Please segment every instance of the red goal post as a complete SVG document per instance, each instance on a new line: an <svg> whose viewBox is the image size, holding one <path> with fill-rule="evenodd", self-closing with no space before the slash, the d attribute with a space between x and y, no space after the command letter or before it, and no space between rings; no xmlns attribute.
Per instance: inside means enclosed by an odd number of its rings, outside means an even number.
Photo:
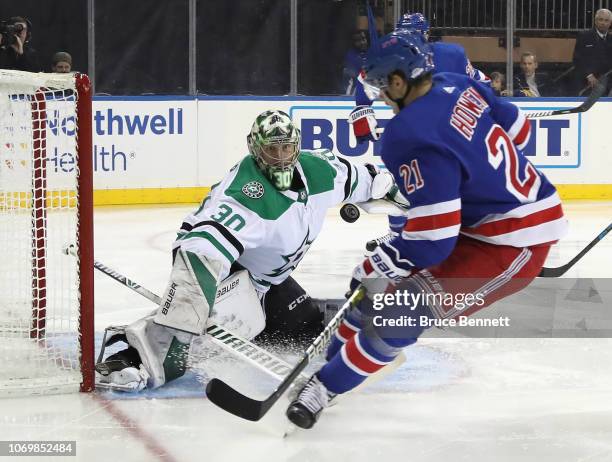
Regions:
<svg viewBox="0 0 612 462"><path fill-rule="evenodd" d="M93 208L92 125L91 84L85 74L50 74L0 70L0 371L0 396L94 390ZM71 244L76 246L78 258L67 257L63 252L64 247Z"/></svg>

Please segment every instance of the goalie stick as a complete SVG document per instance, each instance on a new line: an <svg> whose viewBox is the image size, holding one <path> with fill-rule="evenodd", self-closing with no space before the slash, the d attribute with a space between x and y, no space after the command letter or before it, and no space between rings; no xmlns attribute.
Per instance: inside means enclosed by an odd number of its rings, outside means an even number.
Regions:
<svg viewBox="0 0 612 462"><path fill-rule="evenodd" d="M597 101L597 100L603 96L607 89L608 77L608 72L602 76L594 87L591 93L583 103L576 107L568 109L563 109L535 112L527 114L528 119L552 116L587 112Z"/></svg>
<svg viewBox="0 0 612 462"><path fill-rule="evenodd" d="M209 400L222 409L246 420L259 421L279 399L311 361L324 350L328 342L337 329L350 307L362 300L365 294L365 289L360 285L309 347L300 361L291 372L278 386L270 396L263 400L256 400L242 394L221 380L216 378L211 379L207 385L206 392Z"/></svg>
<svg viewBox="0 0 612 462"><path fill-rule="evenodd" d="M265 372L279 379L286 377L288 373L292 370L292 366L287 363L283 360L245 339L241 338L219 325L209 324L205 332L210 335L213 341L228 351L241 357L247 360ZM123 285L135 291L157 305L161 304L161 298L151 291L143 287L139 284L96 260L94 260L94 268ZM64 253L68 255L76 256L74 244L64 248Z"/></svg>
<svg viewBox="0 0 612 462"><path fill-rule="evenodd" d="M562 276L566 272L607 235L612 229L612 223L610 223L596 238L591 241L588 245L566 264L555 268L551 268L543 267L538 277L549 277L549 278Z"/></svg>

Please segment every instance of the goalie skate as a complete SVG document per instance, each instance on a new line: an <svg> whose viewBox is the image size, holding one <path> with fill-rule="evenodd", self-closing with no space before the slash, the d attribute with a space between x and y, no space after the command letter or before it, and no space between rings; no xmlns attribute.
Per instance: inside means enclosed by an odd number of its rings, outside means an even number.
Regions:
<svg viewBox="0 0 612 462"><path fill-rule="evenodd" d="M137 392L143 390L146 386L149 375L139 362L141 362L137 351L132 347L109 356L106 360L103 360L105 351L107 347L118 342L123 342L127 344L125 333L125 326L109 326L105 330L100 353L95 368L95 376L96 388L106 390L129 392Z"/></svg>
<svg viewBox="0 0 612 462"><path fill-rule="evenodd" d="M112 360L97 364L95 368L96 388L107 390L127 392L138 392L146 388L147 380L149 376L145 369L142 366L138 368L131 366L127 362L120 360Z"/></svg>

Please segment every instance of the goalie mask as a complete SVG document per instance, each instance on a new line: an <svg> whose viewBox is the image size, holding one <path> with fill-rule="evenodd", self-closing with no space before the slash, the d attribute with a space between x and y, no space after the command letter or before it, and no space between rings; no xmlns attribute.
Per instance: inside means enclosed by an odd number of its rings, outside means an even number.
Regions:
<svg viewBox="0 0 612 462"><path fill-rule="evenodd" d="M250 153L261 170L277 189L283 191L290 188L292 181L295 167L300 151L300 131L293 123L288 115L281 111L266 111L258 116L254 122L250 134L246 137Z"/></svg>

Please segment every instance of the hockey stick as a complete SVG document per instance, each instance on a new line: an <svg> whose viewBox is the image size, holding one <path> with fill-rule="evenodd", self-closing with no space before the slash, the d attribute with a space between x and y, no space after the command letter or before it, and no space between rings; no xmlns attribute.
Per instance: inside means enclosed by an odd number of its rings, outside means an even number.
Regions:
<svg viewBox="0 0 612 462"><path fill-rule="evenodd" d="M300 362L294 368L288 376L283 380L269 397L261 401L250 398L235 390L220 379L214 378L207 384L206 391L209 400L222 409L246 420L259 421L279 399L310 362L314 358L324 350L328 341L335 332L349 309L363 299L366 290L360 286L350 297L306 351Z"/></svg>
<svg viewBox="0 0 612 462"><path fill-rule="evenodd" d="M560 115L586 112L588 110L594 105L597 100L603 96L607 88L608 78L608 74L604 74L599 80L586 100L580 105L574 108L568 109L562 109L529 113L527 116L529 119Z"/></svg>
<svg viewBox="0 0 612 462"><path fill-rule="evenodd" d="M292 370L292 366L287 363L283 360L245 339L241 338L219 325L209 324L205 332L210 335L213 341L225 349L247 360L265 372L279 379L284 378ZM94 268L123 285L133 290L146 298L155 304L160 305L162 301L159 296L132 280L94 259ZM76 256L74 245L70 245L64 249L64 253L68 255Z"/></svg>
<svg viewBox="0 0 612 462"><path fill-rule="evenodd" d="M562 275L566 272L607 235L612 229L612 223L610 223L605 229L571 260L567 263L559 267L553 268L549 268L543 267L538 277L548 277L550 278L563 276Z"/></svg>

